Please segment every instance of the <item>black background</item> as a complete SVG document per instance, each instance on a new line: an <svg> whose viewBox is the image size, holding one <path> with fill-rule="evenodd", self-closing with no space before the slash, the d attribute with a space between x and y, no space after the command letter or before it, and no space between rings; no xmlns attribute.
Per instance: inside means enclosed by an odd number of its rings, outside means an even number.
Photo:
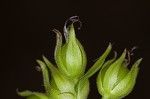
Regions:
<svg viewBox="0 0 150 99"><path fill-rule="evenodd" d="M19 91L27 90L36 91L44 91L41 72L36 71L35 67L37 66L36 59L43 59L40 57L44 54L46 56L54 63L54 58L53 54L55 46L55 34L51 30L55 28L63 32L63 25L67 18L74 15L78 15L83 24L81 30L76 30L77 37L80 41L84 47L86 51L88 59L88 63L87 68L88 70L93 64L95 59L96 59L103 53L109 42L113 43L113 49L117 51L119 56L125 48L130 49L134 46L138 46L138 49L136 50L131 62L132 63L137 59L142 57L144 58L140 66L140 70L135 87L131 94L124 98L127 99L134 99L132 98L141 99L148 99L149 93L147 90L149 89L148 84L149 76L148 72L149 66L149 50L150 50L148 33L150 33L148 26L150 22L148 16L149 12L148 9L149 5L147 1L127 0L82 0L78 1L72 0L54 0L56 1L48 0L22 0L18 1L12 0L5 3L7 8L9 9L8 13L8 22L6 30L6 38L4 42L3 50L8 52L4 53L5 58L3 57L5 65L1 65L1 71L2 75L1 80L2 99L24 99L16 94L16 89L19 89ZM96 86L95 81L97 74L95 74L91 79L90 77L91 87L90 93L88 99L100 99L101 96L98 93ZM111 55L113 55L113 50Z"/></svg>

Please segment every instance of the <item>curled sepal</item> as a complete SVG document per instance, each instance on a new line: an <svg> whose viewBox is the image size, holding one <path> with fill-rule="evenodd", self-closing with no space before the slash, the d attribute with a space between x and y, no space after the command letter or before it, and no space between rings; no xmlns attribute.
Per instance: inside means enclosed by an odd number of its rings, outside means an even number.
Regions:
<svg viewBox="0 0 150 99"><path fill-rule="evenodd" d="M62 49L62 36L60 32L56 29L52 30L56 33L56 40L57 38L55 49L55 54L54 55L56 63L61 72L65 74L66 76L68 73L68 72L65 66L66 65L65 62L64 62L62 57L65 56L61 53L63 52Z"/></svg>
<svg viewBox="0 0 150 99"><path fill-rule="evenodd" d="M25 97L27 97L27 99L50 99L52 98L48 98L45 94L37 92L25 91L21 92L17 92L18 94L19 95Z"/></svg>

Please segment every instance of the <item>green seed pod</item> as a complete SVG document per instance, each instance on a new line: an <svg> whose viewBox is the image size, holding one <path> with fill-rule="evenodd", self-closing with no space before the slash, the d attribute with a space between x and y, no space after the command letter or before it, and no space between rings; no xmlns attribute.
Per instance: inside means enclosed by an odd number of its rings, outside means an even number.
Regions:
<svg viewBox="0 0 150 99"><path fill-rule="evenodd" d="M56 30L53 31L56 32L57 36L57 42L55 52L55 59L58 67L64 75L65 75L70 78L77 78L81 77L84 73L86 65L86 55L84 50L82 46L79 41L78 41L76 37L74 28L73 24L71 24L69 30L68 30L66 35L68 35L64 37L66 37L66 42L62 47L62 38L61 33Z"/></svg>
<svg viewBox="0 0 150 99"><path fill-rule="evenodd" d="M49 62L47 58L43 56L43 59L46 64L49 68L51 72L51 77L52 77L50 81L50 85L47 87L51 87L49 89L49 93L47 93L51 95L47 95L53 99L86 99L87 96L89 92L89 83L88 79L84 85L82 85L83 87L80 91L76 91L75 88L77 81L76 79L69 79L64 75L55 67Z"/></svg>
<svg viewBox="0 0 150 99"><path fill-rule="evenodd" d="M97 85L99 93L103 96L103 99L119 99L124 97L128 95L132 90L135 84L137 75L139 70L138 66L140 63L142 59L137 60L132 67L130 71L127 67L127 64L129 64L125 61L126 49L121 56L120 58L115 61L116 56L115 54L115 58L106 62L103 66L98 75L97 80Z"/></svg>
<svg viewBox="0 0 150 99"><path fill-rule="evenodd" d="M59 98L64 99L74 99L76 94L74 88L76 81L71 79L66 78L60 71L49 62L47 58L43 56L43 58L46 64L49 68L51 72L51 77L52 77L51 79L50 86L54 88L49 89L51 90L50 92L50 96L54 98L52 99L61 99ZM52 93L52 90L55 89L55 92Z"/></svg>

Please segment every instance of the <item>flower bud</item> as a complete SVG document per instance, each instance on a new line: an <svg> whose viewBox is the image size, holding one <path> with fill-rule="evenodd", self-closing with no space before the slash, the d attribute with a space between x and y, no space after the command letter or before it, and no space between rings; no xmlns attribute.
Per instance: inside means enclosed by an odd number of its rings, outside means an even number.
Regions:
<svg viewBox="0 0 150 99"><path fill-rule="evenodd" d="M57 35L57 42L55 52L55 59L58 67L61 71L64 74L68 77L73 78L77 78L81 77L84 73L86 64L86 57L85 52L82 46L79 41L78 41L76 37L74 28L73 24L71 24L69 29L66 33L68 34L65 35L66 39L66 43L62 46L62 39L61 34L57 31L55 29L54 33L55 31Z"/></svg>
<svg viewBox="0 0 150 99"><path fill-rule="evenodd" d="M99 93L103 96L103 99L119 99L124 97L129 94L132 90L135 84L137 75L139 70L138 66L140 63L142 59L137 60L132 67L130 71L127 67L128 64L125 58L126 53L126 49L121 56L122 57L118 58L115 62L116 55L115 54L115 58L111 60L108 60L103 66L98 75L97 80L97 85Z"/></svg>

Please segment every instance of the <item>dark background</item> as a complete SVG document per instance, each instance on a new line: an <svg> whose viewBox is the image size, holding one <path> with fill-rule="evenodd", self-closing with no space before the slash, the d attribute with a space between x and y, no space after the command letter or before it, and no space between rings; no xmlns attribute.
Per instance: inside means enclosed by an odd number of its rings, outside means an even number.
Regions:
<svg viewBox="0 0 150 99"><path fill-rule="evenodd" d="M103 53L107 46L109 42L113 43L113 49L117 51L119 56L125 48L130 49L134 46L138 46L138 49L136 50L131 62L132 63L137 59L142 57L144 58L140 66L140 70L135 87L131 94L124 98L127 99L134 99L132 98L141 99L148 99L149 93L148 91L149 87L148 83L149 77L148 69L150 69L149 64L149 52L150 50L148 33L150 33L149 26L148 28L149 22L148 12L149 3L143 0L142 1L132 0L82 0L78 1L72 0L54 0L56 1L48 0L22 0L18 1L12 0L5 3L6 6L9 10L7 14L8 18L8 25L5 32L7 37L4 41L3 51L8 51L1 54L7 57L3 57L5 65L1 65L1 74L2 72L1 83L2 81L1 87L2 95L3 99L24 99L16 94L16 89L19 89L19 91L27 90L36 91L44 91L43 87L42 76L41 72L36 71L35 67L37 66L36 59L41 59L42 54L46 55L54 64L54 58L53 54L55 46L55 34L51 30L55 28L63 32L63 25L67 18L74 15L78 15L83 24L81 30L76 30L77 37L83 45L87 53L88 61L87 69L91 67L96 59ZM91 90L88 99L97 99L101 97L98 93L96 86L95 81L97 74L90 78L91 86ZM114 53L112 52L110 56Z"/></svg>

